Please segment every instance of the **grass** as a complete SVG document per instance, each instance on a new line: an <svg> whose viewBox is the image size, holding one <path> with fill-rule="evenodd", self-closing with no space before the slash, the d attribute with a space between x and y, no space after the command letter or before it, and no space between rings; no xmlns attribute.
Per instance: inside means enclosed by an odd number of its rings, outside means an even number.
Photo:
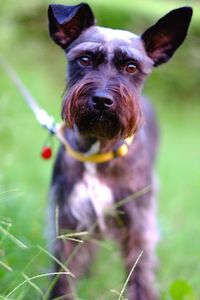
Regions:
<svg viewBox="0 0 200 300"><path fill-rule="evenodd" d="M155 104L161 128L161 142L159 155L156 168L160 178L160 189L158 210L161 239L158 249L160 264L158 277L160 290L167 294L171 283L178 278L188 281L192 286L196 294L200 295L199 279L200 265L199 250L200 246L199 235L199 210L200 170L199 165L200 141L199 136L200 104L199 100L200 84L199 72L200 68L199 50L198 19L196 14L190 36L183 47L169 64L156 69L147 83L145 91ZM0 138L1 142L0 153L0 228L4 228L0 232L0 299L25 280L24 275L30 277L41 275L49 272L52 259L37 246L48 249L44 229L49 221L46 217L47 193L53 161L43 161L40 157L40 150L47 136L46 131L40 128L22 98L0 68ZM59 121L60 100L64 85L65 62L63 53L47 39L44 31L45 23L42 28L43 33L36 28L24 28L21 10L27 12L29 8L25 2L21 2L14 12L9 2L5 2L2 8L4 13L1 22L4 41L1 46L1 50L18 72L33 95L45 109ZM101 251L92 267L91 275L79 282L78 293L82 299L109 300L118 298L110 289L120 292L126 279L124 273L118 250L112 242L102 242ZM135 15L129 13L131 7L137 7L143 21L147 21L156 15L160 15L174 5L169 1L163 1L163 5L159 6L156 1L150 0L145 8L139 0L135 6L129 0L124 8L119 20L112 18L115 24L123 23L124 28L133 21ZM39 299L39 293L28 282L16 291L9 299ZM99 14L101 23L107 24L108 19L101 1L89 1L96 9ZM36 286L42 288L47 285L47 278L38 278L33 281ZM121 6L118 2L113 0L105 4L107 11L114 2L115 9ZM40 1L32 1L33 10L39 11ZM5 15L8 14L9 27L2 20L6 20ZM139 29L142 21L138 19L135 24ZM54 140L54 153L59 144ZM155 6L153 13L150 9L153 2ZM181 0L181 5L187 3ZM20 243L26 245L26 250ZM199 8L198 4L191 2Z"/></svg>

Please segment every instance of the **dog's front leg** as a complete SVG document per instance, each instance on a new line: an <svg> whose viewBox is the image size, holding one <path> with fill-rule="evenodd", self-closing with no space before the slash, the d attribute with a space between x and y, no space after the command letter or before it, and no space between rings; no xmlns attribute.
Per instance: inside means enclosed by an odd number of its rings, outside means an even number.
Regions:
<svg viewBox="0 0 200 300"><path fill-rule="evenodd" d="M126 221L127 231L124 239L121 244L124 261L127 272L127 276L131 274L130 278L128 282L128 300L157 300L158 298L156 291L154 279L155 275L155 268L156 264L155 253L155 246L158 239L157 229L156 222L154 204L152 200L149 201L150 197L146 195L146 196L139 197L136 201L131 203L126 207L124 209L126 213ZM134 265L141 253L141 256L133 270Z"/></svg>
<svg viewBox="0 0 200 300"><path fill-rule="evenodd" d="M89 268L96 251L97 246L87 241L82 242L84 243L77 243L76 241L66 240L56 240L56 251L55 255L58 260L63 263L66 267L74 276L66 275L60 275L55 278L54 286L53 287L49 299L53 299L59 297L63 297L60 299L68 300L72 300L77 298L76 289L75 285L77 280L81 277L86 274ZM62 272L64 271L60 265L61 264L55 264L54 269L55 272Z"/></svg>

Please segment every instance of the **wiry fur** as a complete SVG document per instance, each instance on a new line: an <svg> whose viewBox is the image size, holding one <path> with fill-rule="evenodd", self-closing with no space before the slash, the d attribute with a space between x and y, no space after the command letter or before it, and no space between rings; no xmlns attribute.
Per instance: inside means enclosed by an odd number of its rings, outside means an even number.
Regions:
<svg viewBox="0 0 200 300"><path fill-rule="evenodd" d="M90 236L77 246L76 241L55 238L54 253L57 259L66 264L76 277L72 280L70 276L62 275L58 277L52 290L50 298L61 297L65 299L73 299L73 286L76 280L85 274L97 250L97 246L91 242L93 238L99 239L107 235L117 240L119 244L128 275L142 250L143 254L128 282L128 300L154 300L158 298L154 282L156 261L155 256L155 248L158 237L156 225L155 187L154 180L154 165L158 143L158 130L153 109L150 103L140 94L146 78L150 73L153 67L167 61L185 38L192 13L189 6L172 11L147 30L140 36L124 31L98 27L94 25L94 17L90 8L86 3L75 6L51 5L49 8L50 34L54 41L63 48L69 61L68 70L68 87L63 101L62 116L68 126L65 134L68 141L74 149L84 153L103 152L112 151L118 147L126 137L135 134L134 140L130 146L128 154L124 157L117 157L108 162L100 164L82 163L70 157L61 145L53 171L51 194L51 217L55 214L56 206L58 211L57 218L59 234L88 230ZM136 66L136 72L130 73L126 67L130 64ZM85 65L80 62L82 57L89 59L89 63ZM56 262L54 271L60 271L60 266Z"/></svg>
<svg viewBox="0 0 200 300"><path fill-rule="evenodd" d="M70 128L73 128L74 124L78 126L80 133L86 136L94 136L100 139L108 138L110 139L125 138L136 132L141 125L141 112L139 104L137 100L138 98L137 91L133 88L129 90L125 81L124 78L116 75L115 77L106 82L105 77L99 76L98 72L91 72L71 88L64 100L62 113L63 119L65 119ZM103 116L96 112L87 104L91 100L86 97L87 94L89 98L95 90L102 89L102 87L107 90L108 90L115 100L115 105L111 110L104 112ZM124 114L124 107L130 107L129 111ZM97 121L101 118L100 122Z"/></svg>

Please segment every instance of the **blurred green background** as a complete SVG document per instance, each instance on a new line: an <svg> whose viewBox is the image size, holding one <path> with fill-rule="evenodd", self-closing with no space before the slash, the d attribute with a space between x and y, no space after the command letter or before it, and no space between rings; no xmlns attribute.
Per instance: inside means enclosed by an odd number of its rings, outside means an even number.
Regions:
<svg viewBox="0 0 200 300"><path fill-rule="evenodd" d="M160 191L158 205L159 228L161 237L157 252L160 260L158 275L158 287L165 299L186 299L181 296L176 298L170 291L170 285L177 279L185 280L192 291L188 299L200 299L200 223L199 219L200 203L200 6L199 1L175 1L165 0L161 1L151 0L146 1L136 0L111 1L91 0L88 3L92 6L99 24L108 27L128 29L136 33L141 33L171 9L185 5L191 5L194 9L194 15L187 39L169 63L157 68L146 83L145 92L151 99L155 105L161 128L161 142L159 156L157 162L157 170L160 180ZM48 222L46 218L47 196L53 161L43 161L40 157L41 148L47 136L46 130L41 129L21 96L3 70L0 67L0 231L0 299L40 299L40 294L35 288L47 286L48 279L34 280L34 287L29 284L22 285L10 298L4 297L24 280L23 273L30 277L46 273L50 270L51 260L43 251L39 250L38 245L48 249L45 229ZM62 51L48 38L47 19L47 8L50 1L45 1L0 0L0 51L15 69L33 95L43 107L60 122L60 105L65 83L66 62ZM120 292L125 279L122 265L117 248L110 242L102 243L102 249L92 269L91 276L81 281L77 291L77 298L88 300L110 300L118 297L109 290L114 289ZM55 3L76 4L78 1L54 1ZM14 238L18 239L26 245L25 250ZM59 144L55 139L54 148L55 152Z"/></svg>

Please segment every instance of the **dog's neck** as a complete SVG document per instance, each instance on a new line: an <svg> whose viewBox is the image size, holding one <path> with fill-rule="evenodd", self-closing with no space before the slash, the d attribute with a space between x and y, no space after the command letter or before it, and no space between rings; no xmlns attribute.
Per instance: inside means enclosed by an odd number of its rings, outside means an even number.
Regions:
<svg viewBox="0 0 200 300"><path fill-rule="evenodd" d="M114 149L120 140L113 139L109 140L99 140L98 138L94 137L88 137L84 136L77 131L79 130L74 129L72 130L67 130L67 135L66 137L71 145L74 149L83 153L91 154L98 153L103 153L111 151Z"/></svg>
<svg viewBox="0 0 200 300"><path fill-rule="evenodd" d="M90 151L91 147L97 143L98 143L98 140L94 137L86 137L80 134L77 130L73 130L73 133L75 145L78 151L85 153Z"/></svg>

